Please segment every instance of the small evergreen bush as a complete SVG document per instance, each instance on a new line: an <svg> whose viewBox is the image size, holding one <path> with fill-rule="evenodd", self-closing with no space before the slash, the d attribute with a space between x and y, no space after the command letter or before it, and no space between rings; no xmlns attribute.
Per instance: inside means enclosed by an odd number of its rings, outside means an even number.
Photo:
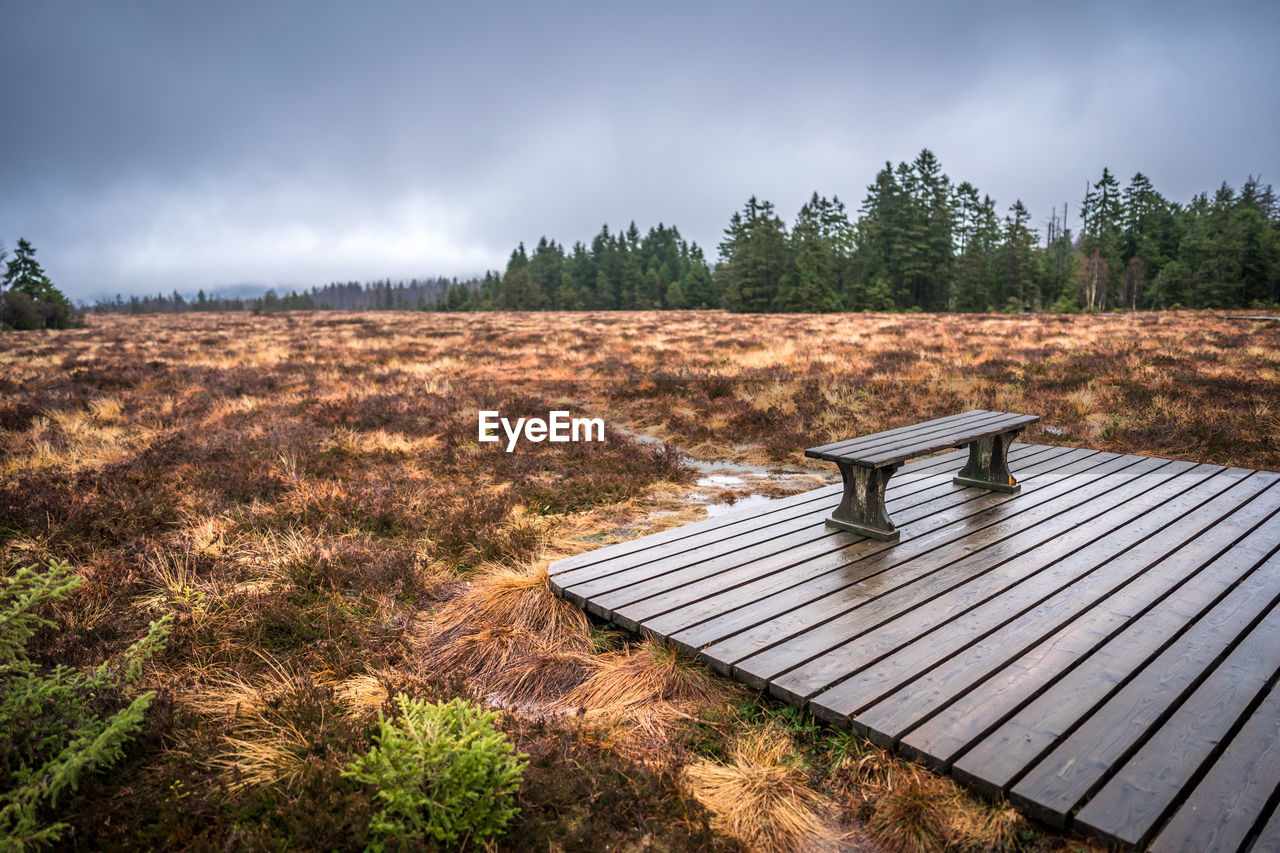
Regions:
<svg viewBox="0 0 1280 853"><path fill-rule="evenodd" d="M124 746L141 727L154 692L135 696L126 707L119 707L141 677L143 665L163 644L168 631L168 618L152 623L147 634L116 660L82 671L58 665L49 670L30 661L25 645L40 626L53 627L53 623L35 613L45 602L61 599L83 581L69 566L55 562L43 570L32 566L20 569L0 584L0 852L53 845L69 826L60 822L45 824L45 818L65 789L75 790L82 776L109 766L122 756Z"/></svg>
<svg viewBox="0 0 1280 853"><path fill-rule="evenodd" d="M433 841L459 845L500 834L517 811L514 802L526 756L516 753L504 734L492 725L497 713L486 713L457 698L447 703L430 703L400 694L394 698L400 713L393 721L380 716L377 742L370 752L348 766L343 775L374 786L383 808L372 819L370 850L385 850L390 846L414 848Z"/></svg>

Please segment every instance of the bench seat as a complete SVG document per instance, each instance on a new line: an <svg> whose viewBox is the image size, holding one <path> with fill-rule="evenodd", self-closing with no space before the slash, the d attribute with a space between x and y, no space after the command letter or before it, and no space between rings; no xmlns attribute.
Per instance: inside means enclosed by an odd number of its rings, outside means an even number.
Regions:
<svg viewBox="0 0 1280 853"><path fill-rule="evenodd" d="M1021 487L1007 469L1007 451L1016 436L1028 426L1039 421L1039 416L976 410L972 411L811 448L804 452L807 457L834 462L840 470L844 484L842 501L827 522L830 526L882 540L898 541L900 534L887 515L884 504L884 492L888 481L905 460L947 449L969 446L969 461L953 480L959 485L1016 493Z"/></svg>

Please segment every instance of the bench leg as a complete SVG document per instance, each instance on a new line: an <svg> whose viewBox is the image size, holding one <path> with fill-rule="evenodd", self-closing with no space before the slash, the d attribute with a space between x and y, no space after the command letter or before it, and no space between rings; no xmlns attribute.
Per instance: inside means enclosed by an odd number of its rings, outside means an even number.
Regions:
<svg viewBox="0 0 1280 853"><path fill-rule="evenodd" d="M880 468L870 468L837 462L844 484L843 500L827 520L828 526L877 539L896 542L900 537L900 531L890 521L885 506L885 489L888 481L902 464L898 463Z"/></svg>
<svg viewBox="0 0 1280 853"><path fill-rule="evenodd" d="M954 479L955 484L1017 494L1021 487L1009 471L1007 459L1008 448L1021 430L981 438L969 444L969 459L965 466Z"/></svg>

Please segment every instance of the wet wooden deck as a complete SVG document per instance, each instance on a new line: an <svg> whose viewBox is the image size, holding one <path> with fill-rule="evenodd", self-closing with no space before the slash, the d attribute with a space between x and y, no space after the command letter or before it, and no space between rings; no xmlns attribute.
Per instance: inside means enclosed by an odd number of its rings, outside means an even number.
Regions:
<svg viewBox="0 0 1280 853"><path fill-rule="evenodd" d="M896 545L834 530L823 524L841 495L838 484L561 560L549 567L556 593L627 628L665 639L719 671L929 764L991 796L1002 795L1039 820L1159 851L1280 850L1280 553L1280 474L1052 446L1018 444L1010 451L1010 466L1024 486L1016 496L956 486L950 481L966 457L961 450L908 465L889 483L888 508L903 534Z"/></svg>

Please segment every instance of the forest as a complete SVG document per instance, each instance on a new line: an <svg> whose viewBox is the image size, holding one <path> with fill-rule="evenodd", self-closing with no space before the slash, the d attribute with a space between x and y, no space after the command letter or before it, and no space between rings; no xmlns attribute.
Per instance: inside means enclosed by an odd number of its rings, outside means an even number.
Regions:
<svg viewBox="0 0 1280 853"><path fill-rule="evenodd" d="M853 216L838 196L811 195L788 227L771 202L753 196L730 218L713 265L698 245L662 223L642 234L634 222L617 232L605 225L589 244L578 241L569 249L544 235L530 252L523 243L511 252L505 270L466 281L432 278L407 282L337 283L249 300L172 296L98 302L95 310L136 312L235 309L266 311L302 309L389 310L634 310L723 308L734 312L939 311L976 312L1143 310L1178 308L1253 308L1280 303L1280 205L1271 186L1250 175L1238 190L1225 182L1214 193L1202 192L1185 204L1167 199L1141 171L1124 184L1106 167L1076 207L1054 208L1042 229L1033 227L1031 211L1018 199L1004 211L969 181L954 182L927 148L912 161L883 165Z"/></svg>

